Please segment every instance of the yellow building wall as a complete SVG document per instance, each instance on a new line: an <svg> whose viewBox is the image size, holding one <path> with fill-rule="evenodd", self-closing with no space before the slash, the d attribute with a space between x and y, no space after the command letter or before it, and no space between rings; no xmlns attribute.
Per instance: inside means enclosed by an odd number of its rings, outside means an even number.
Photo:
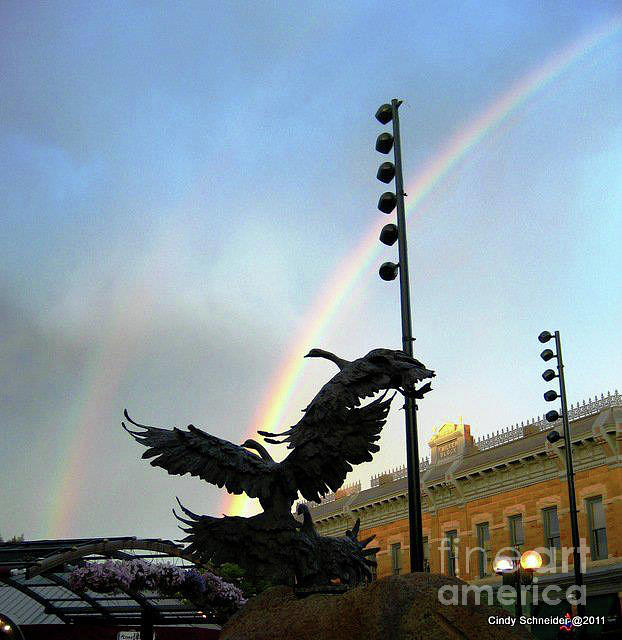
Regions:
<svg viewBox="0 0 622 640"><path fill-rule="evenodd" d="M489 522L491 556L510 544L508 521L510 515L522 514L525 542L521 551L545 546L542 509L557 505L562 547L572 547L567 484L565 477L536 484L466 503L463 507L453 506L434 513L423 513L423 535L428 537L430 552L430 568L432 572L447 573L446 561L441 562L441 541L447 531L455 529L459 534L458 557L458 575L464 579L471 580L479 577L477 557L474 552L467 564L467 548L477 546L476 525L482 522ZM605 512L609 558L620 558L622 554L622 468L601 467L576 473L575 482L578 511L579 532L589 550L589 536L587 518L584 501L590 497L602 495ZM384 525L365 529L361 533L362 539L375 533L376 539L371 545L380 547L377 557L377 575L381 577L392 573L391 544L401 543L401 572L409 572L409 540L407 519L400 519ZM567 561L572 565L572 554ZM588 566L592 563L588 554Z"/></svg>

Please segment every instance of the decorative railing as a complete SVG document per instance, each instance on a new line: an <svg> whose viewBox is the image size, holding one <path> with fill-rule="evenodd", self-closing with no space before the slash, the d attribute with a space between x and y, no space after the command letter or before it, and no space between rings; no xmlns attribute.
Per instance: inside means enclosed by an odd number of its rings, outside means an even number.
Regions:
<svg viewBox="0 0 622 640"><path fill-rule="evenodd" d="M385 482L389 482L398 480L407 476L407 468L405 465L371 476L371 487L376 487ZM429 470L430 462L428 458L420 459L420 473Z"/></svg>
<svg viewBox="0 0 622 640"><path fill-rule="evenodd" d="M323 504L333 502L338 499L357 493L361 492L361 482L358 481L347 485L343 485L337 492L332 492L327 494L321 498L320 504ZM310 507L317 506L318 503L302 499L297 502L297 504L303 503Z"/></svg>
<svg viewBox="0 0 622 640"><path fill-rule="evenodd" d="M561 419L553 423L549 423L544 417L538 417L520 423L481 437L475 440L475 444L479 450L484 450L499 446L519 439L529 434L540 432L553 427L561 427ZM585 401L579 402L575 405L571 404L568 412L570 421L598 414L601 410L612 407L622 407L622 396L616 388L613 394L607 391L607 395L601 394L600 399L596 396ZM407 477L407 467L403 465L371 476L371 487L376 487L385 482L391 482ZM360 482L340 488L338 492L328 494L322 498L321 503L331 502L345 495L360 491ZM426 472L430 467L430 458L422 458L420 462L420 472ZM315 507L316 503L302 500L302 502Z"/></svg>
<svg viewBox="0 0 622 640"><path fill-rule="evenodd" d="M551 424L543 417L538 416L537 420L533 418L525 422L521 421L520 425L516 424L475 440L476 446L481 450L493 448L521 438L532 433L536 433L557 426L561 426L561 419ZM573 421L594 415L607 408L616 406L622 406L622 396L616 389L613 395L609 391L606 396L602 393L600 399L596 396L575 405L571 404L568 412L569 420Z"/></svg>

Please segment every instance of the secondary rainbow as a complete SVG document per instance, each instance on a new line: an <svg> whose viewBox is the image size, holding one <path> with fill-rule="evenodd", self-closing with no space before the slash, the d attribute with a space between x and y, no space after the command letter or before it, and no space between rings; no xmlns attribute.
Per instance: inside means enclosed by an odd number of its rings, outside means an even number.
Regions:
<svg viewBox="0 0 622 640"><path fill-rule="evenodd" d="M573 63L616 34L622 26L622 14L583 37L549 59L541 66L525 76L450 140L408 184L405 189L408 194L407 214L412 214L421 202L468 152L495 129L534 94L561 74ZM247 437L252 437L258 429L271 430L282 427L281 421L302 372L304 354L318 342L359 279L374 263L379 250L378 235L384 221L373 226L358 245L336 269L334 275L320 291L302 328L292 342L285 359L280 364L247 431ZM221 505L221 511L231 515L244 515L252 504L246 494L235 496L225 495Z"/></svg>

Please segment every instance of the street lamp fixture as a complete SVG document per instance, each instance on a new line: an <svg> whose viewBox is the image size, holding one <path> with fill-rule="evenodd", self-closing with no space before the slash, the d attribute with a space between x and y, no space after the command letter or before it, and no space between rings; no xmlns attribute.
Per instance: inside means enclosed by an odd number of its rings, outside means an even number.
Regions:
<svg viewBox="0 0 622 640"><path fill-rule="evenodd" d="M375 147L378 152L385 154L389 153L393 147L394 143L394 137L389 133L385 132L380 134L377 138Z"/></svg>
<svg viewBox="0 0 622 640"><path fill-rule="evenodd" d="M392 262L384 262L379 269L379 274L382 280L386 281L390 281L394 280L397 276L399 268L399 265Z"/></svg>
<svg viewBox="0 0 622 640"><path fill-rule="evenodd" d="M563 438L559 432L555 430L553 430L548 433L546 437L547 440L550 444L554 444Z"/></svg>
<svg viewBox="0 0 622 640"><path fill-rule="evenodd" d="M547 382L549 382L556 378L557 376L553 369L546 369L542 374L542 378Z"/></svg>
<svg viewBox="0 0 622 640"><path fill-rule="evenodd" d="M385 125L392 120L393 116L392 105L387 103L385 103L378 109L375 115L376 119L382 124Z"/></svg>
<svg viewBox="0 0 622 640"><path fill-rule="evenodd" d="M505 584L513 587L515 591L515 614L518 619L522 614L522 584L528 585L533 582L533 572L542 566L542 557L536 550L529 550L514 558L505 556L497 559L494 565L494 569L495 573L502 576L504 586Z"/></svg>
<svg viewBox="0 0 622 640"><path fill-rule="evenodd" d="M6 614L3 611L0 615L0 637L5 637L4 633L10 638L14 638L24 640L24 635L19 625Z"/></svg>
<svg viewBox="0 0 622 640"><path fill-rule="evenodd" d="M513 560L507 556L503 556L495 560L493 567L495 573L500 575L509 572L513 570L514 566Z"/></svg>
<svg viewBox="0 0 622 640"><path fill-rule="evenodd" d="M550 360L555 357L555 353L550 349L544 349L540 355L540 356L545 362Z"/></svg>
<svg viewBox="0 0 622 640"><path fill-rule="evenodd" d="M542 559L541 554L534 550L529 550L524 552L521 556L520 561L520 565L522 569L530 571L534 571L538 569L542 566Z"/></svg>
<svg viewBox="0 0 622 640"><path fill-rule="evenodd" d="M551 410L545 414L545 417L548 422L553 423L557 421L560 417L559 413L555 410Z"/></svg>
<svg viewBox="0 0 622 640"><path fill-rule="evenodd" d="M559 396L555 390L547 390L543 395L544 399L548 402L551 402L556 400Z"/></svg>
<svg viewBox="0 0 622 640"><path fill-rule="evenodd" d="M384 162L386 163L381 164L379 168L376 176L378 180L386 184L390 183L394 179L395 175L395 167L393 163L389 162Z"/></svg>
<svg viewBox="0 0 622 640"><path fill-rule="evenodd" d="M391 192L384 192L380 197L378 204L378 209L386 214L390 214L397 205L397 198L395 194Z"/></svg>
<svg viewBox="0 0 622 640"><path fill-rule="evenodd" d="M384 244L388 246L392 246L396 242L398 238L398 229L396 225L392 223L388 223L390 224L385 225L381 231L379 239Z"/></svg>
<svg viewBox="0 0 622 640"><path fill-rule="evenodd" d="M544 331L539 334L538 339L543 344L547 342L552 338L555 337L548 331Z"/></svg>

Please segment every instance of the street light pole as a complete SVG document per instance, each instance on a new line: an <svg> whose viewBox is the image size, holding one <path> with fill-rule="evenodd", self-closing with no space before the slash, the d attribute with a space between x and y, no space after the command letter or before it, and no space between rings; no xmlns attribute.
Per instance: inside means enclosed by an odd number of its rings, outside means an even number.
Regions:
<svg viewBox="0 0 622 640"><path fill-rule="evenodd" d="M413 343L409 279L404 194L398 109L402 102L394 98L391 102L394 144L394 152L397 208L398 247L402 331L402 350L409 356L413 357ZM405 403L405 411L409 520L410 570L420 572L424 570L419 458L416 412L417 407L413 398L407 396Z"/></svg>
<svg viewBox="0 0 622 640"><path fill-rule="evenodd" d="M381 124L385 125L392 121L393 135L387 132L381 133L376 140L376 150L380 153L387 154L393 149L395 163L385 162L378 168L377 179L388 184L395 178L395 193L387 191L381 195L378 204L378 209L388 215L397 207L397 226L391 223L384 226L380 235L380 241L390 247L398 240L399 263L386 262L380 266L379 276L386 281L394 280L399 270L402 335L402 349L408 356L413 357L413 343L406 229L401 149L401 144L398 109L403 102L395 98L388 104L383 104L378 110L375 117ZM417 393L412 389L412 393L405 393L405 411L409 521L410 570L420 572L424 570L419 462L416 414L417 407L415 400L431 389L428 383Z"/></svg>
<svg viewBox="0 0 622 640"><path fill-rule="evenodd" d="M572 537L575 584L580 588L583 584L583 577L581 568L580 553L580 542L578 524L578 513L576 503L576 499L574 479L574 473L571 448L572 446L570 434L568 413L565 384L563 360L562 357L560 334L558 330L554 333L557 357L557 365L559 380L562 411L562 417L565 446L565 453L569 502L571 522L571 531Z"/></svg>
<svg viewBox="0 0 622 640"><path fill-rule="evenodd" d="M572 456L572 444L570 432L562 353L560 332L555 330L554 335L547 331L543 331L538 338L541 343L545 343L554 337L556 353L552 354L548 349L541 354L542 359L546 361L555 356L557 363L557 376L550 369L544 372L542 376L549 383L554 377L559 377L560 398L562 411L563 437L564 442L567 484L568 490L575 581L575 585L581 589L583 585L583 577L581 565L579 529L574 479L574 472ZM553 431L546 436L551 445L562 438L557 431ZM554 422L560 417L556 410L546 413L546 419L550 422ZM544 394L545 400L552 401L557 397L554 391L549 391ZM585 615L583 604L577 604L578 615Z"/></svg>

